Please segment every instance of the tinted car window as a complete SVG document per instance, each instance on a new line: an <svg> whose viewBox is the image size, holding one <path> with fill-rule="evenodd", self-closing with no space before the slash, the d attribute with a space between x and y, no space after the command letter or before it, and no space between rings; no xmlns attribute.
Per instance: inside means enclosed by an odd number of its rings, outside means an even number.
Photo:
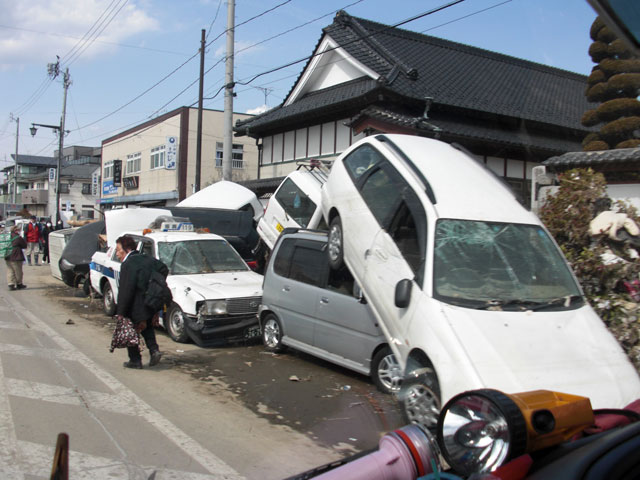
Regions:
<svg viewBox="0 0 640 480"><path fill-rule="evenodd" d="M274 270L276 274L285 277L289 277L290 261L295 243L295 240L291 239L284 239L279 247L277 255L274 261Z"/></svg>
<svg viewBox="0 0 640 480"><path fill-rule="evenodd" d="M326 273L328 266L325 252L317 248L311 248L299 244L294 247L291 261L290 278L305 283L318 286L322 286L326 277Z"/></svg>
<svg viewBox="0 0 640 480"><path fill-rule="evenodd" d="M400 176L390 168L386 168L386 162L384 162L381 168L376 168L364 181L361 188L361 196L382 228L385 228L398 206L401 195L397 179Z"/></svg>
<svg viewBox="0 0 640 480"><path fill-rule="evenodd" d="M388 232L394 240L400 252L416 276L416 280L421 286L423 277L425 253L426 251L426 214L415 192L407 186L403 190L401 195L402 199L389 227Z"/></svg>
<svg viewBox="0 0 640 480"><path fill-rule="evenodd" d="M316 204L288 177L276 192L275 197L278 202L290 217L303 228L307 226L313 214L317 208Z"/></svg>
<svg viewBox="0 0 640 480"><path fill-rule="evenodd" d="M348 155L343 161L346 168L352 178L355 182L370 169L385 158L376 149L369 145L363 145L362 147L358 148Z"/></svg>

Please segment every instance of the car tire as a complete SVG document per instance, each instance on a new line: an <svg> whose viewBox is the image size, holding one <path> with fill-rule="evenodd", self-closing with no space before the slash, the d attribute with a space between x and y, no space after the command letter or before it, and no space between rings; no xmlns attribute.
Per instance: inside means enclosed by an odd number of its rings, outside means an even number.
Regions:
<svg viewBox="0 0 640 480"><path fill-rule="evenodd" d="M427 365L429 362L420 362L413 359L409 359L406 371L406 375L399 393L399 398L402 404L403 415L408 423L418 424L433 431L436 427L441 408L440 391L439 386L435 372L431 365Z"/></svg>
<svg viewBox="0 0 640 480"><path fill-rule="evenodd" d="M273 314L267 314L262 323L261 334L263 343L267 351L278 353L284 351L285 347L282 343L282 337L283 333L281 324L278 318Z"/></svg>
<svg viewBox="0 0 640 480"><path fill-rule="evenodd" d="M90 295L92 290L91 285L90 278L86 276L82 284L83 293L87 296L89 296Z"/></svg>
<svg viewBox="0 0 640 480"><path fill-rule="evenodd" d="M103 308L106 315L111 316L115 315L116 311L116 302L114 294L112 289L110 285L107 280L104 287L102 292L103 298Z"/></svg>
<svg viewBox="0 0 640 480"><path fill-rule="evenodd" d="M400 391L403 378L402 370L395 356L389 347L384 347L377 352L374 356L371 363L371 377L373 382L380 391L384 393L395 393Z"/></svg>
<svg viewBox="0 0 640 480"><path fill-rule="evenodd" d="M330 223L328 238L328 244L327 253L329 266L334 270L338 270L343 267L344 263L343 252L344 251L343 244L343 231L340 216L335 216Z"/></svg>
<svg viewBox="0 0 640 480"><path fill-rule="evenodd" d="M168 334L175 342L182 343L188 343L189 337L186 329L186 325L183 312L179 306L174 303L167 311L167 316L164 324Z"/></svg>

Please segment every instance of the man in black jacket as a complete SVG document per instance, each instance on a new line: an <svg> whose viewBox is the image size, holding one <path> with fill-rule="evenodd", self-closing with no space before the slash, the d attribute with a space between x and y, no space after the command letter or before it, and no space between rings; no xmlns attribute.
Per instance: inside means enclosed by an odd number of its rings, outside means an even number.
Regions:
<svg viewBox="0 0 640 480"><path fill-rule="evenodd" d="M156 312L152 311L145 303L144 297L149 281L150 273L158 263L164 267L165 271L159 272L166 276L167 267L151 258L136 251L136 242L130 237L125 235L116 239L116 255L121 261L116 314L118 318L126 317L131 320L136 330L143 336L150 354L149 366L154 366L160 361L162 354L159 349L152 320ZM129 361L122 364L127 368L142 369L142 360L139 347L128 347Z"/></svg>

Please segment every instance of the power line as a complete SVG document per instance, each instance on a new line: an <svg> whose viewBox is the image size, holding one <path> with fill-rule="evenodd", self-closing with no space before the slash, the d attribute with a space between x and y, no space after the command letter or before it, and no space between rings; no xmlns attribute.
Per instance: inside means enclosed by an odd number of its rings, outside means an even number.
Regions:
<svg viewBox="0 0 640 480"><path fill-rule="evenodd" d="M217 7L215 15L212 21L209 26L205 39L205 44L208 37L211 32L212 27L216 20L217 20L220 9L222 2L222 0L219 0L218 7Z"/></svg>
<svg viewBox="0 0 640 480"><path fill-rule="evenodd" d="M503 5L512 1L513 0L506 0L502 2L477 11L444 23L429 28L421 31L420 33L424 33L456 22L470 17L475 15Z"/></svg>
<svg viewBox="0 0 640 480"><path fill-rule="evenodd" d="M337 49L342 48L347 45L351 44L381 33L387 30L397 27L451 7L457 4L464 2L466 0L453 0L453 1L417 15L392 25L387 26L369 34L334 47L329 48L321 52L315 53L311 55L285 64L255 75L249 80L245 82L241 81L236 81L236 84L244 85L248 85L261 76L278 71L296 64L304 62L316 57Z"/></svg>

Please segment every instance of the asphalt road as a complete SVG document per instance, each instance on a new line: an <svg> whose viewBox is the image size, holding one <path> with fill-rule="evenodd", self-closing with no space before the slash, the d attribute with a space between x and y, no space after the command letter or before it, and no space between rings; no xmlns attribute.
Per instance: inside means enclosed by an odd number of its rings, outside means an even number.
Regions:
<svg viewBox="0 0 640 480"><path fill-rule="evenodd" d="M300 353L268 354L259 343L204 349L191 344L176 344L162 330L158 330L159 347L165 354L159 366L138 371L121 368L127 354L123 351L108 352L114 321L102 313L101 299L88 298L51 276L48 266L25 267L26 290L11 293L2 281L0 299L0 369L5 384L0 399L7 411L0 419L0 428L8 434L0 449L2 467L11 466L9 478L48 478L57 431L70 431L72 478L147 478L156 470L156 478L283 478L376 446L381 435L404 424L394 397L379 393L367 378Z"/></svg>

